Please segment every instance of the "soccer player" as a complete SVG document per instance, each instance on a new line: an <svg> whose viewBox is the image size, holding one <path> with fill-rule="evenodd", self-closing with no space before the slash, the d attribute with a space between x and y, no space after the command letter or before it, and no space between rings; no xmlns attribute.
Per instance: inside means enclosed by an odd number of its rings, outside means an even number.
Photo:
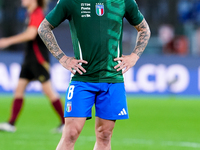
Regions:
<svg viewBox="0 0 200 150"><path fill-rule="evenodd" d="M64 114L62 104L58 94L52 87L50 80L49 67L49 52L48 50L38 35L37 30L44 17L43 9L46 5L45 0L22 0L22 6L26 8L28 13L27 20L28 18L28 22L26 30L20 34L5 38L0 38L0 49L3 49L13 44L21 43L23 42L27 42L26 53L22 67L17 87L14 94L14 98L11 115L9 121L5 123L0 123L0 130L11 132L15 132L16 130L15 124L18 117L24 101L24 94L27 84L33 80L37 80L41 82L43 91L44 93L49 99L60 119L60 125L54 131L58 132L62 132L64 125Z"/></svg>
<svg viewBox="0 0 200 150"><path fill-rule="evenodd" d="M57 150L65 149L69 150L73 150L75 142L80 134L86 120L92 117L91 114L91 108L95 104L96 116L95 124L96 142L94 146L94 150L111 150L111 137L116 120L124 119L128 119L128 113L125 92L123 74L133 67L141 55L145 48L150 37L150 30L148 25L143 16L139 10L135 0L107 0L103 1L97 0L59 0L55 7L46 17L41 24L38 30L40 36L54 57L58 59L62 66L70 71L73 75L66 94L65 108L64 110L65 124L61 139L57 147ZM58 45L52 31L57 26L67 18L69 21L74 52L75 57L67 57ZM123 21L124 16L138 31L136 46L131 54L126 56L122 55L122 43Z"/></svg>

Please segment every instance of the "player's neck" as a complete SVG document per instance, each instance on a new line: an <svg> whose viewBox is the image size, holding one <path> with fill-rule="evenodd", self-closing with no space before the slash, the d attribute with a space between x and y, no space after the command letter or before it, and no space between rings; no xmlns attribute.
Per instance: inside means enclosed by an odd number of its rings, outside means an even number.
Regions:
<svg viewBox="0 0 200 150"><path fill-rule="evenodd" d="M28 13L32 13L38 6L38 4L36 3L32 3L27 9Z"/></svg>

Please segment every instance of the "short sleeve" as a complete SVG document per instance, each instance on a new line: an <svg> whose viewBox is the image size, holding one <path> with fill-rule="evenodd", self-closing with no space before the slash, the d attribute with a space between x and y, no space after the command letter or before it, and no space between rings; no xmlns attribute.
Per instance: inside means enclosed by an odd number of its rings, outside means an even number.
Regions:
<svg viewBox="0 0 200 150"><path fill-rule="evenodd" d="M138 6L135 0L125 0L125 8L126 6L125 11L125 17L131 25L135 26L141 23L144 18L140 11L139 12Z"/></svg>
<svg viewBox="0 0 200 150"><path fill-rule="evenodd" d="M46 17L47 21L53 26L56 27L66 19L69 19L70 12L68 7L69 5L69 1L71 0L59 0L57 4L49 13Z"/></svg>
<svg viewBox="0 0 200 150"><path fill-rule="evenodd" d="M38 28L40 24L43 20L44 19L44 15L42 11L43 10L38 9L35 11L31 14L30 14L29 18L30 16L30 21L28 25L30 28L30 26L34 26L34 27Z"/></svg>

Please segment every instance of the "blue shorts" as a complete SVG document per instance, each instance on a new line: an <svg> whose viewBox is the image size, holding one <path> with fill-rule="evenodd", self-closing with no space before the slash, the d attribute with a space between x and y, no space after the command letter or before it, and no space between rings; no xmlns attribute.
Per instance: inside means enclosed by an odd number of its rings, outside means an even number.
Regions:
<svg viewBox="0 0 200 150"><path fill-rule="evenodd" d="M94 104L95 106L96 116L103 119L110 120L128 119L128 112L126 98L125 92L124 83L93 83L76 81L72 81L69 86L66 93L65 106L64 113L64 117L82 117L91 118L92 116L92 108Z"/></svg>

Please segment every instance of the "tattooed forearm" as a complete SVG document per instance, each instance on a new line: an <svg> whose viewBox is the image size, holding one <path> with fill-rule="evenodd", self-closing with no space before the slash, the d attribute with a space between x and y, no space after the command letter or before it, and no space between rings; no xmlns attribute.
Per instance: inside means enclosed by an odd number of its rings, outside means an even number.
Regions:
<svg viewBox="0 0 200 150"><path fill-rule="evenodd" d="M148 43L150 36L151 32L150 34L150 30L149 27L146 21L145 20L145 19L138 25L134 27L138 30L137 42L136 40L136 46L133 52L134 53L136 54L140 57L142 54Z"/></svg>
<svg viewBox="0 0 200 150"><path fill-rule="evenodd" d="M56 40L52 31L54 27L45 19L44 19L40 25L40 27L38 29L38 33L41 38L46 46L56 59L60 60L65 54L64 53L60 48L58 45L57 41Z"/></svg>
<svg viewBox="0 0 200 150"><path fill-rule="evenodd" d="M57 56L55 56L57 60L59 60L66 54L62 53Z"/></svg>

